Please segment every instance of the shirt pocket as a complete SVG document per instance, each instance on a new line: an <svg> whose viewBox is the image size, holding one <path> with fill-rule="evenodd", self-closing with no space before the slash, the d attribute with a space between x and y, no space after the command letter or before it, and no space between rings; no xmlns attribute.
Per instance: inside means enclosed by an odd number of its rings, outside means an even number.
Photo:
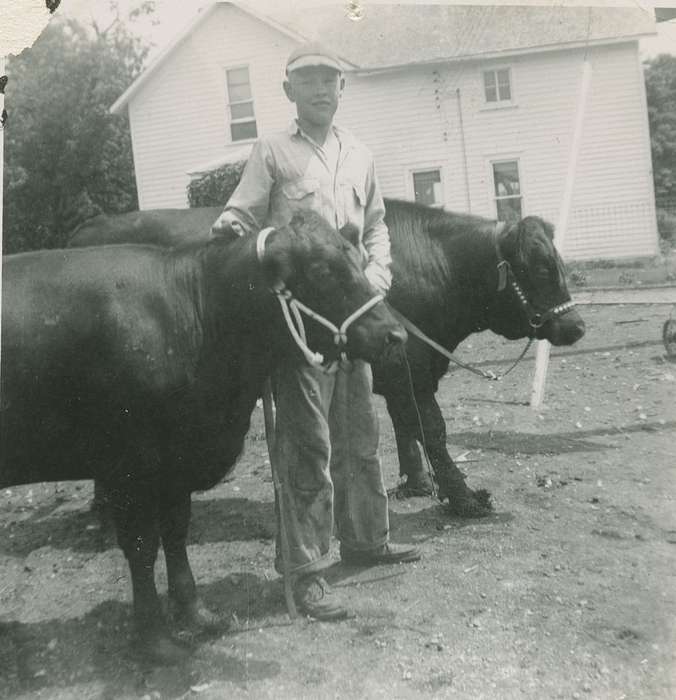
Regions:
<svg viewBox="0 0 676 700"><path fill-rule="evenodd" d="M320 185L319 180L312 178L299 178L283 185L282 189L284 196L288 203L292 211L299 210L318 210L320 198L319 195Z"/></svg>
<svg viewBox="0 0 676 700"><path fill-rule="evenodd" d="M339 183L339 188L340 192L337 212L339 228L348 223L354 224L361 233L363 231L364 219L364 213L366 202L365 188L364 183L348 178Z"/></svg>
<svg viewBox="0 0 676 700"><path fill-rule="evenodd" d="M365 186L363 182L350 181L345 183L345 186L351 190L351 195L353 199L353 206L364 209L366 201Z"/></svg>

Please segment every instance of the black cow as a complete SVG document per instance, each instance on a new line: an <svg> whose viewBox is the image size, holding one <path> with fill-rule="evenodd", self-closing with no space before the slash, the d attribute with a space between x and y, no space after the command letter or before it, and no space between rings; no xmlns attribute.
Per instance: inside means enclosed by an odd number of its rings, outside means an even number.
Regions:
<svg viewBox="0 0 676 700"><path fill-rule="evenodd" d="M548 339L555 345L572 344L584 335L584 324L576 310L567 307L564 314L546 314L569 301L562 262L554 247L552 226L535 216L508 225L497 235L496 222L485 218L458 214L405 201L386 199L386 220L391 236L394 281L387 301L451 352L470 334L488 329L509 339L532 337ZM415 396L422 421L425 440L441 500L448 498L451 512L465 516L479 516L491 511L490 498L485 490L472 491L446 449L446 426L435 398L439 380L448 369L448 360L412 335L407 345ZM138 239L138 230L129 225L127 217L132 216L140 222L162 222L166 226L164 238L157 229L153 240L168 245L209 237L210 223L220 214L221 207L182 210L179 218L172 210L154 210L119 216L100 216L85 223L73 234L71 245L100 244ZM374 364L374 390L385 397L395 431L401 475L407 477L403 493L429 494L433 486L422 464L418 442L422 442L417 414L409 396L407 379L389 368ZM522 303L512 283L500 290L498 263L503 259L502 269L523 291L528 304Z"/></svg>
<svg viewBox="0 0 676 700"><path fill-rule="evenodd" d="M570 303L562 262L553 244L553 227L538 217L530 216L506 226L499 233L495 222L481 217L457 214L408 202L386 199L386 217L391 239L393 284L387 299L390 304L413 322L426 334L452 352L471 333L490 330L509 339L532 337L549 340L554 345L572 345L584 335L584 323ZM463 515L483 515L490 509L489 495L483 489L475 492L467 487L464 476L453 462L446 448L446 427L435 395L439 381L448 369L449 360L411 334L406 345L415 396L423 426L425 442L442 499L448 497L452 512ZM384 370L376 363L374 367L374 390L385 397L395 431L401 475L407 477L406 487L412 493L428 493L431 489L431 483L422 464L417 442L421 440L418 418L405 381L394 379L391 369Z"/></svg>
<svg viewBox="0 0 676 700"><path fill-rule="evenodd" d="M164 209L141 211L135 211L113 215L101 214L85 221L73 230L69 238L68 247L80 247L134 242L139 243L156 244L162 246L174 246L188 241L207 240L211 226L222 211L222 207L205 207L189 209Z"/></svg>
<svg viewBox="0 0 676 700"><path fill-rule="evenodd" d="M180 621L199 628L214 625L218 620L200 604L185 550L191 491L212 488L236 462L263 382L283 353L296 352L270 287L283 283L297 298L337 325L374 295L360 267L358 250L315 215L306 215L270 235L259 262L256 236L192 245L175 251L141 244L44 251L7 256L3 261L0 444L0 487L43 481L97 478L110 498L117 536L131 570L136 631L143 652L165 663L183 655L181 647L172 641L161 615L153 571L160 541L166 558L170 602ZM406 335L382 301L359 317L347 330L347 353L372 361L404 341ZM330 357L336 355L332 334L313 322L307 324L308 344Z"/></svg>

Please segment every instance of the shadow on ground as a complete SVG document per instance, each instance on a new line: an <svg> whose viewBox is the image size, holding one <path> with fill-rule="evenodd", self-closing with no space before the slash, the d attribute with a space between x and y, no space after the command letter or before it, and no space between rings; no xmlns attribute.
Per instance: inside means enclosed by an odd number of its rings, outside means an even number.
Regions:
<svg viewBox="0 0 676 700"><path fill-rule="evenodd" d="M189 639L186 643L194 653L184 664L174 668L158 668L145 663L137 656L130 641L132 637L131 604L107 600L79 619L52 620L31 624L9 622L0 624L0 697L15 697L19 694L31 691L53 692L57 689L50 681L58 677L62 686L95 683L104 685L99 697L104 698L141 694L154 690L160 691L162 697L177 697L190 692L190 687L206 675L210 681L227 681L244 686L248 681L277 677L281 668L278 661L250 658L244 662L227 652L230 636L235 644L238 633L244 632L249 621L256 620L256 629L267 626L265 618L285 611L281 581L268 581L249 573L234 573L216 582L198 587L200 595L210 608L222 614L234 627L230 631L224 624L223 635L215 637L224 644L203 644L204 640Z"/></svg>
<svg viewBox="0 0 676 700"><path fill-rule="evenodd" d="M449 435L449 443L471 449L493 450L512 457L521 454L532 454L555 455L576 452L595 452L618 448L615 444L594 441L590 438L608 438L619 435L646 432L662 432L676 429L676 421L661 422L644 422L614 427L601 427L590 430L579 430L568 432L540 434L522 432L493 430L481 431L465 431Z"/></svg>
<svg viewBox="0 0 676 700"><path fill-rule="evenodd" d="M5 529L0 539L0 553L16 556L23 556L40 547L47 546L84 552L95 552L117 547L113 529L104 532L99 527L95 515L87 510L59 510L59 502L36 508L29 516ZM275 531L274 506L272 502L259 502L244 498L206 499L193 500L189 544L273 539Z"/></svg>

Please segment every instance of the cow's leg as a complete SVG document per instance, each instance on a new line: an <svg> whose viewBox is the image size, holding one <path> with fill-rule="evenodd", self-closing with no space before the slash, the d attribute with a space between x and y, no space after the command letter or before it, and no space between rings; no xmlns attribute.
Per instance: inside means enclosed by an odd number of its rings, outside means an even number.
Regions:
<svg viewBox="0 0 676 700"><path fill-rule="evenodd" d="M420 420L410 395L398 392L389 392L386 396L387 407L393 423L400 465L400 476L407 476L403 491L407 495L428 494L432 493L432 485L420 455L418 443L425 445L438 487L438 496L442 501L448 497L450 512L465 517L477 517L485 515L491 511L490 495L484 489L473 491L465 484L465 476L457 467L448 453L446 446L446 425L432 390L417 389L415 394ZM419 424L423 427L424 443Z"/></svg>
<svg viewBox="0 0 676 700"><path fill-rule="evenodd" d="M162 499L159 516L161 538L165 556L167 571L169 600L173 616L177 622L193 631L212 631L223 628L224 622L220 617L212 613L202 604L197 595L195 581L188 561L186 545L189 525L191 505L190 493L186 492L168 495Z"/></svg>
<svg viewBox="0 0 676 700"><path fill-rule="evenodd" d="M94 480L94 493L92 502L90 508L91 512L98 522L100 530L104 534L111 533L113 525L113 516L111 510L111 502L106 487L102 479L98 478Z"/></svg>
<svg viewBox="0 0 676 700"><path fill-rule="evenodd" d="M97 517L100 516L109 504L107 493L102 480L98 479L94 479L94 488L93 499L91 505L91 511L97 515Z"/></svg>
<svg viewBox="0 0 676 700"><path fill-rule="evenodd" d="M122 491L117 490L110 492L114 520L119 544L127 559L131 574L133 593L134 621L139 650L143 656L155 662L170 664L178 662L186 657L186 650L171 640L162 612L154 580L154 567L159 547L159 537L157 515L157 499L140 488L136 490Z"/></svg>
<svg viewBox="0 0 676 700"><path fill-rule="evenodd" d="M466 517L478 517L488 514L492 509L489 493L483 489L474 491L465 484L465 476L458 468L448 453L446 445L446 425L433 392L416 392L416 398L423 428L425 443L438 486L438 496L440 500L449 499L449 509L454 514ZM415 433L421 438L419 426Z"/></svg>
<svg viewBox="0 0 676 700"><path fill-rule="evenodd" d="M394 429L398 455L400 477L406 477L406 481L402 488L402 493L407 496L424 495L431 495L434 490L432 480L423 464L417 440L417 430L406 415L407 409L398 397L389 394L386 398L387 407Z"/></svg>

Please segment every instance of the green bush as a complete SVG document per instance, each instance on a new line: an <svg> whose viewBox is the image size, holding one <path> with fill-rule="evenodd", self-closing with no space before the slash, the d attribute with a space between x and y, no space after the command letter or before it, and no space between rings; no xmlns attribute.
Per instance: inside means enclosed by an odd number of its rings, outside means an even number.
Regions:
<svg viewBox="0 0 676 700"><path fill-rule="evenodd" d="M658 208L657 211L657 225L660 238L672 244L676 244L676 214L670 212L664 209Z"/></svg>
<svg viewBox="0 0 676 700"><path fill-rule="evenodd" d="M224 206L238 185L246 161L227 164L191 181L188 186L188 200L190 208L199 207Z"/></svg>
<svg viewBox="0 0 676 700"><path fill-rule="evenodd" d="M585 273L580 269L579 269L570 265L568 267L568 282L573 286L577 287L581 287L586 286L587 282L587 277Z"/></svg>

